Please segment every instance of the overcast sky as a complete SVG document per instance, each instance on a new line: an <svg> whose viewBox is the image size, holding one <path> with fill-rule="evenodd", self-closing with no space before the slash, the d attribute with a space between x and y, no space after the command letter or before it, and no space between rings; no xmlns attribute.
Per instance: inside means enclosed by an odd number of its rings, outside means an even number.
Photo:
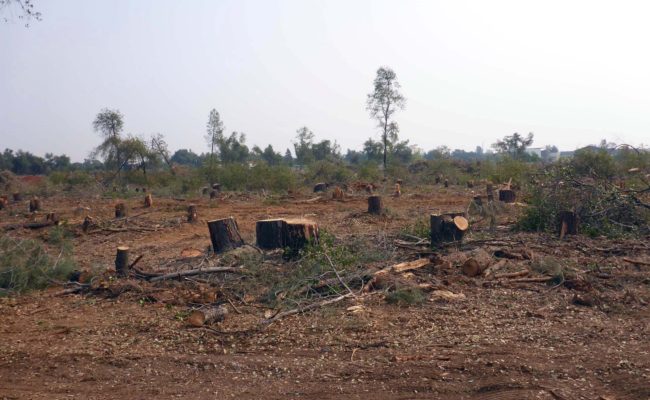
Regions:
<svg viewBox="0 0 650 400"><path fill-rule="evenodd" d="M189 148L199 153L208 150L203 137L210 108L218 109L228 131L246 132L249 146L271 144L280 152L291 146L297 128L306 124L319 139L334 139L344 148L359 148L368 137L378 138L378 133L364 106L377 68L384 65L394 68L408 102L406 109L396 115L402 136L426 150L442 145L469 150L480 144L487 148L495 139L516 132L535 132L535 146L554 144L567 151L605 138L615 142L650 145L650 53L648 49L650 2L640 1L352 1L268 1L162 1L90 1L32 0L44 19L26 28L18 21L0 24L0 148L25 149L41 155L46 152L65 153L80 161L101 141L90 123L102 107L117 108L125 115L125 133L148 135L157 132L165 134L172 149Z"/></svg>

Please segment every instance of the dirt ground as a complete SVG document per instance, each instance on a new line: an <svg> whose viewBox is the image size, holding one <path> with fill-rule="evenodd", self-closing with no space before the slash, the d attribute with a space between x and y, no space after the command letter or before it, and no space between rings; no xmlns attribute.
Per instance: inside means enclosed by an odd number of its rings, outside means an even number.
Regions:
<svg viewBox="0 0 650 400"><path fill-rule="evenodd" d="M485 221L475 223L465 242L490 250L526 251L568 260L583 272L580 284L510 283L462 276L455 265L447 272L434 265L412 272L412 278L465 297L457 299L440 299L428 292L425 303L406 306L387 304L384 291L361 292L338 303L262 325L267 306L245 298L229 298L230 313L224 322L201 328L189 328L181 316L188 308L188 302L142 300L142 295L127 293L107 297L90 294L59 295L61 287L0 299L0 399L112 399L221 398L508 399L650 399L650 267L623 260L650 261L649 240L608 240L604 238L569 237L562 240L547 234L515 234L507 231L520 205L506 205L499 217L496 232L488 232ZM234 216L246 241L254 244L256 220L274 217L306 217L338 238L385 237L384 246L396 239L403 228L440 211L465 210L472 194L467 188L404 190L401 198L384 197L388 215L379 217L365 216L366 196L358 193L339 203L328 198L311 202L312 194L270 198L259 195L225 194L219 200L158 198L154 193L154 208L142 208L140 195L126 200L132 217L126 228L80 233L73 238L76 262L84 270L112 268L117 245L128 245L134 255L144 254L137 268L148 271L166 271L179 260L184 249L206 250L210 244L205 220ZM89 198L58 195L43 199L45 209L57 212L71 229L77 229L87 212L97 220L111 221L115 200L103 197ZM25 221L26 201L3 211L1 226ZM146 285L146 290L166 290L181 298L182 281ZM189 202L198 204L201 223L185 223L185 211ZM415 257L409 250L395 248L392 257L377 268ZM19 229L7 233L18 237L43 237L49 228L35 230ZM507 271L518 271L528 260L512 259ZM451 259L464 250L449 249L441 254Z"/></svg>

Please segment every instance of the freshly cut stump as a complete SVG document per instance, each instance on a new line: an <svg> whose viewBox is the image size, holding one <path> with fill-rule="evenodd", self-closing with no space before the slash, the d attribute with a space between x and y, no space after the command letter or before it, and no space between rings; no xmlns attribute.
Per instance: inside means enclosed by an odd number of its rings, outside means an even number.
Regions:
<svg viewBox="0 0 650 400"><path fill-rule="evenodd" d="M221 190L221 185L219 183L215 183L213 184L212 185L212 189L218 192Z"/></svg>
<svg viewBox="0 0 650 400"><path fill-rule="evenodd" d="M39 198L38 197L34 197L30 200L29 205L29 211L32 212L38 211L41 210L41 203Z"/></svg>
<svg viewBox="0 0 650 400"><path fill-rule="evenodd" d="M470 257L464 262L461 268L464 275L471 277L479 276L492 264L493 260L489 253L482 249L476 249L470 253Z"/></svg>
<svg viewBox="0 0 650 400"><path fill-rule="evenodd" d="M123 203L117 203L115 206L115 218L123 218L127 216L127 212L126 205Z"/></svg>
<svg viewBox="0 0 650 400"><path fill-rule="evenodd" d="M344 198L344 193L340 186L336 186L332 194L332 198L335 200L342 201Z"/></svg>
<svg viewBox="0 0 650 400"><path fill-rule="evenodd" d="M559 230L560 238L563 238L566 234L573 235L578 234L578 229L579 221L578 217L576 213L572 211L563 211L559 213Z"/></svg>
<svg viewBox="0 0 650 400"><path fill-rule="evenodd" d="M456 213L434 214L430 215L431 239L432 246L438 245L443 243L454 242L462 240L463 236L469 225L464 212L454 212Z"/></svg>
<svg viewBox="0 0 650 400"><path fill-rule="evenodd" d="M516 200L516 195L514 191L510 189L501 189L503 190L499 190L499 200L506 203L514 203Z"/></svg>
<svg viewBox="0 0 650 400"><path fill-rule="evenodd" d="M232 216L228 218L220 219L207 222L214 253L218 254L236 248L240 247L245 244L239 232L237 222Z"/></svg>
<svg viewBox="0 0 650 400"><path fill-rule="evenodd" d="M13 200L15 202L17 202L22 201L22 197L21 193L17 192L16 192L12 194Z"/></svg>
<svg viewBox="0 0 650 400"><path fill-rule="evenodd" d="M198 219L197 210L197 206L194 204L190 204L189 206L188 204L187 217L187 221L190 222L196 222Z"/></svg>
<svg viewBox="0 0 650 400"><path fill-rule="evenodd" d="M325 192L327 189L327 184L325 183L318 183L314 186L313 191L314 193L319 192Z"/></svg>
<svg viewBox="0 0 650 400"><path fill-rule="evenodd" d="M382 203L381 198L382 197L375 195L368 197L368 213L373 214L381 214L382 212Z"/></svg>
<svg viewBox="0 0 650 400"><path fill-rule="evenodd" d="M285 239L287 222L283 219L268 219L266 220L261 220L256 222L256 236L257 246L263 249L269 250L272 249L283 248L286 246Z"/></svg>
<svg viewBox="0 0 650 400"><path fill-rule="evenodd" d="M153 201L152 196L151 194L147 194L144 199L144 206L147 208L149 208L153 206Z"/></svg>
<svg viewBox="0 0 650 400"><path fill-rule="evenodd" d="M228 313L228 308L224 305L219 305L221 306L205 308L198 310L194 310L190 315L187 320L189 324L196 327L200 327L206 324L223 321Z"/></svg>
<svg viewBox="0 0 650 400"><path fill-rule="evenodd" d="M444 187L447 188L449 187L449 183L448 179L445 179L444 182Z"/></svg>
<svg viewBox="0 0 650 400"><path fill-rule="evenodd" d="M216 199L218 194L218 191L214 190L213 190L211 191L210 192L210 199Z"/></svg>
<svg viewBox="0 0 650 400"><path fill-rule="evenodd" d="M128 265L129 255L129 247L125 246L117 247L117 251L115 261L115 268L118 276L126 276L128 273L128 269L129 263Z"/></svg>
<svg viewBox="0 0 650 400"><path fill-rule="evenodd" d="M304 219L297 219L293 220L286 220L286 224L284 230L284 246L295 250L302 248L309 242L318 242L319 236L319 232L318 225L312 221Z"/></svg>
<svg viewBox="0 0 650 400"><path fill-rule="evenodd" d="M487 198L488 202L490 202L494 201L494 189L492 184L490 183L488 183L486 187Z"/></svg>

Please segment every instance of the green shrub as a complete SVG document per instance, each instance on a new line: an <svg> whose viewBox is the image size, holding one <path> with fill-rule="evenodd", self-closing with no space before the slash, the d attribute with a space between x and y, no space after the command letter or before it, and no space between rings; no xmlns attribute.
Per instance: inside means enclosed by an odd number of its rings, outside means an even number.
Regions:
<svg viewBox="0 0 650 400"><path fill-rule="evenodd" d="M386 302L396 305L405 306L420 304L425 301L425 296L423 292L417 288L408 287L404 288L400 288L388 293L385 298Z"/></svg>
<svg viewBox="0 0 650 400"><path fill-rule="evenodd" d="M616 165L613 157L608 153L606 149L598 149L586 148L576 151L570 163L574 171L580 176L592 176L600 178L611 179L616 175Z"/></svg>

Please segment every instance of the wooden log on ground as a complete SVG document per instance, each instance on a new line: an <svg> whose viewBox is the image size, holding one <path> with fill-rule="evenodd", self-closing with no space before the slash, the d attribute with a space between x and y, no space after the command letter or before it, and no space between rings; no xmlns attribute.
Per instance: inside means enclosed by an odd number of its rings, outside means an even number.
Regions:
<svg viewBox="0 0 650 400"><path fill-rule="evenodd" d="M327 189L327 184L325 183L318 183L314 185L313 191L314 193L321 192L325 192Z"/></svg>
<svg viewBox="0 0 650 400"><path fill-rule="evenodd" d="M209 221L207 222L214 253L218 254L244 245L244 242L239 232L237 222L233 217Z"/></svg>
<svg viewBox="0 0 650 400"><path fill-rule="evenodd" d="M129 247L125 246L118 246L115 261L115 268L118 276L126 276L128 273L128 269L129 265L128 261L129 255Z"/></svg>
<svg viewBox="0 0 650 400"><path fill-rule="evenodd" d="M464 262L461 268L464 275L471 277L475 277L480 275L489 268L493 261L492 257L484 250L479 248L475 250L470 253L470 257Z"/></svg>
<svg viewBox="0 0 650 400"><path fill-rule="evenodd" d="M188 204L187 217L187 221L191 223L194 222L198 221L197 206L194 204L190 204L189 206Z"/></svg>
<svg viewBox="0 0 650 400"><path fill-rule="evenodd" d="M374 195L368 197L368 213L371 214L381 214L383 209L382 204L381 196Z"/></svg>
<svg viewBox="0 0 650 400"><path fill-rule="evenodd" d="M127 215L127 209L125 204L123 203L117 203L115 206L115 218L125 218Z"/></svg>
<svg viewBox="0 0 650 400"><path fill-rule="evenodd" d="M577 235L579 222L578 216L575 212L571 211L563 211L559 213L559 231L560 239L563 239L565 235Z"/></svg>
<svg viewBox="0 0 650 400"><path fill-rule="evenodd" d="M224 305L220 305L216 307L208 307L197 310L192 311L188 317L187 321L191 326L199 327L216 322L220 322L223 321L228 313L228 308Z"/></svg>
<svg viewBox="0 0 650 400"><path fill-rule="evenodd" d="M286 244L285 241L287 221L283 219L268 219L264 220L260 220L256 222L256 242L258 247L268 250L280 248L284 248Z"/></svg>
<svg viewBox="0 0 650 400"><path fill-rule="evenodd" d="M304 219L295 219L291 220L286 220L286 224L284 230L284 246L296 250L302 248L310 242L318 242L319 236L319 232L318 225L312 221Z"/></svg>
<svg viewBox="0 0 650 400"><path fill-rule="evenodd" d="M516 200L516 195L514 191L510 189L503 189L499 190L499 201L501 201L507 203L514 203Z"/></svg>
<svg viewBox="0 0 650 400"><path fill-rule="evenodd" d="M16 202L22 201L22 194L18 192L16 192L12 194L13 201Z"/></svg>
<svg viewBox="0 0 650 400"><path fill-rule="evenodd" d="M39 198L35 196L35 197L32 198L29 203L29 211L31 212L35 212L41 210L41 203Z"/></svg>
<svg viewBox="0 0 650 400"><path fill-rule="evenodd" d="M144 206L145 208L149 208L153 206L153 201L152 196L151 194L147 194L144 199Z"/></svg>
<svg viewBox="0 0 650 400"><path fill-rule="evenodd" d="M332 198L335 200L342 201L344 198L344 193L341 187L337 186L336 186L332 194Z"/></svg>
<svg viewBox="0 0 650 400"><path fill-rule="evenodd" d="M453 213L437 214L431 214L430 218L431 236L431 245L434 246L447 242L454 242L462 240L463 235L468 228L469 224L464 212L451 212Z"/></svg>
<svg viewBox="0 0 650 400"><path fill-rule="evenodd" d="M226 273L228 272L233 273L242 274L246 272L243 268L227 267L212 267L210 268L202 268L191 270L180 271L172 273L161 275L157 275L141 271L137 271L136 277L149 280L151 282L156 282L166 280L174 279L178 279L184 277L193 276L202 274L221 273Z"/></svg>

